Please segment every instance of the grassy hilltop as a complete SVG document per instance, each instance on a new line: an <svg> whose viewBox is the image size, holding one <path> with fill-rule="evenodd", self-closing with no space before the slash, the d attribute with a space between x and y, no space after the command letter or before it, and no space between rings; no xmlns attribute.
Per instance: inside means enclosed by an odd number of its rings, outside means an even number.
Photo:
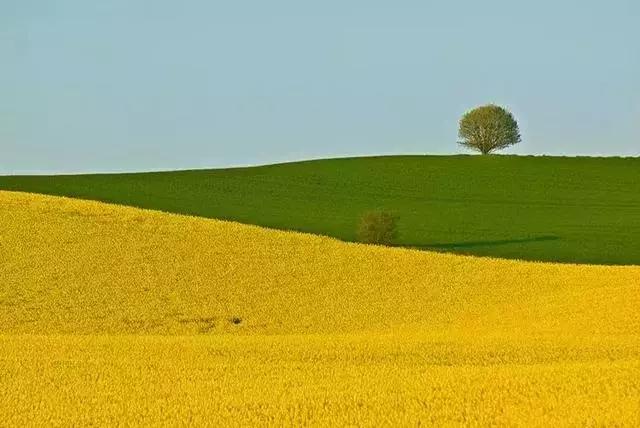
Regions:
<svg viewBox="0 0 640 428"><path fill-rule="evenodd" d="M400 216L400 244L405 246L508 258L549 261L604 264L640 264L640 159L497 156L391 156L322 160L244 168L147 173L53 176L0 176L0 189L15 190L83 198L206 217L231 220L279 229L294 230L326 235L349 241L355 239L356 222L363 211L378 208L393 210Z"/></svg>

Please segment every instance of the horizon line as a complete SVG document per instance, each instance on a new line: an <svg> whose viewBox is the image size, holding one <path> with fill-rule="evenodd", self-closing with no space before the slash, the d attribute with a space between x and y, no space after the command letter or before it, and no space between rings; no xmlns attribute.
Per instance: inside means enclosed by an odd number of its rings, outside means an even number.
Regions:
<svg viewBox="0 0 640 428"><path fill-rule="evenodd" d="M232 164L225 166L200 167L154 168L143 170L81 170L60 172L41 170L28 170L11 173L0 173L0 177L41 176L62 176L95 175L136 174L172 172L223 170L264 167L282 165L328 160L339 160L393 157L491 157L517 157L526 158L530 157L541 158L574 158L579 159L583 158L596 159L640 159L640 155L610 155L576 154L568 155L495 153L487 155L476 153L457 153L445 154L411 153L395 154L365 154L341 155L325 157L313 157L262 163L256 163Z"/></svg>

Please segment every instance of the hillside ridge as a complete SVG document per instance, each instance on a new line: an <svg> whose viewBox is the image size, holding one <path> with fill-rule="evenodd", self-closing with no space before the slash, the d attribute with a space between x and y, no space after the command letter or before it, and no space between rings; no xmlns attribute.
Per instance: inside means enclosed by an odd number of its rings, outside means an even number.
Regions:
<svg viewBox="0 0 640 428"><path fill-rule="evenodd" d="M282 230L293 230L335 237L344 241L354 241L357 221L365 211L381 208L395 212L399 217L400 236L397 244L401 246L484 256L569 263L602 264L640 264L640 158L582 158L503 156L425 156L411 155L329 159L240 168L137 173L48 176L0 176L0 189L74 197L203 217L229 220Z"/></svg>

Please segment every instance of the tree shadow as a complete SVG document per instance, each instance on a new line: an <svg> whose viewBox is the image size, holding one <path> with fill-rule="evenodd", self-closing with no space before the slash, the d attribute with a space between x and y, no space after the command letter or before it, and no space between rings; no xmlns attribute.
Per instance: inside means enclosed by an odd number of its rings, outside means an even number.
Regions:
<svg viewBox="0 0 640 428"><path fill-rule="evenodd" d="M492 240L457 242L442 243L442 242L437 243L417 244L401 244L402 247L418 249L459 249L472 248L486 246L499 246L504 245L525 243L540 242L560 240L561 238L555 235L546 235L537 237L513 239Z"/></svg>

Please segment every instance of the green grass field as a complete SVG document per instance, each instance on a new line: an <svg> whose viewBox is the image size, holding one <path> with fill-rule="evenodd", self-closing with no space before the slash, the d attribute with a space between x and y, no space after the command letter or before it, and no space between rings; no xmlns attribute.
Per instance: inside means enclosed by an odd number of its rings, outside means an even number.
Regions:
<svg viewBox="0 0 640 428"><path fill-rule="evenodd" d="M323 160L244 168L147 173L52 176L0 176L0 189L61 195L229 220L281 229L305 231L353 241L358 218L363 211L378 208L393 210L400 216L400 245L479 255L536 260L604 264L640 264L640 158L583 158L503 156L393 156Z"/></svg>

